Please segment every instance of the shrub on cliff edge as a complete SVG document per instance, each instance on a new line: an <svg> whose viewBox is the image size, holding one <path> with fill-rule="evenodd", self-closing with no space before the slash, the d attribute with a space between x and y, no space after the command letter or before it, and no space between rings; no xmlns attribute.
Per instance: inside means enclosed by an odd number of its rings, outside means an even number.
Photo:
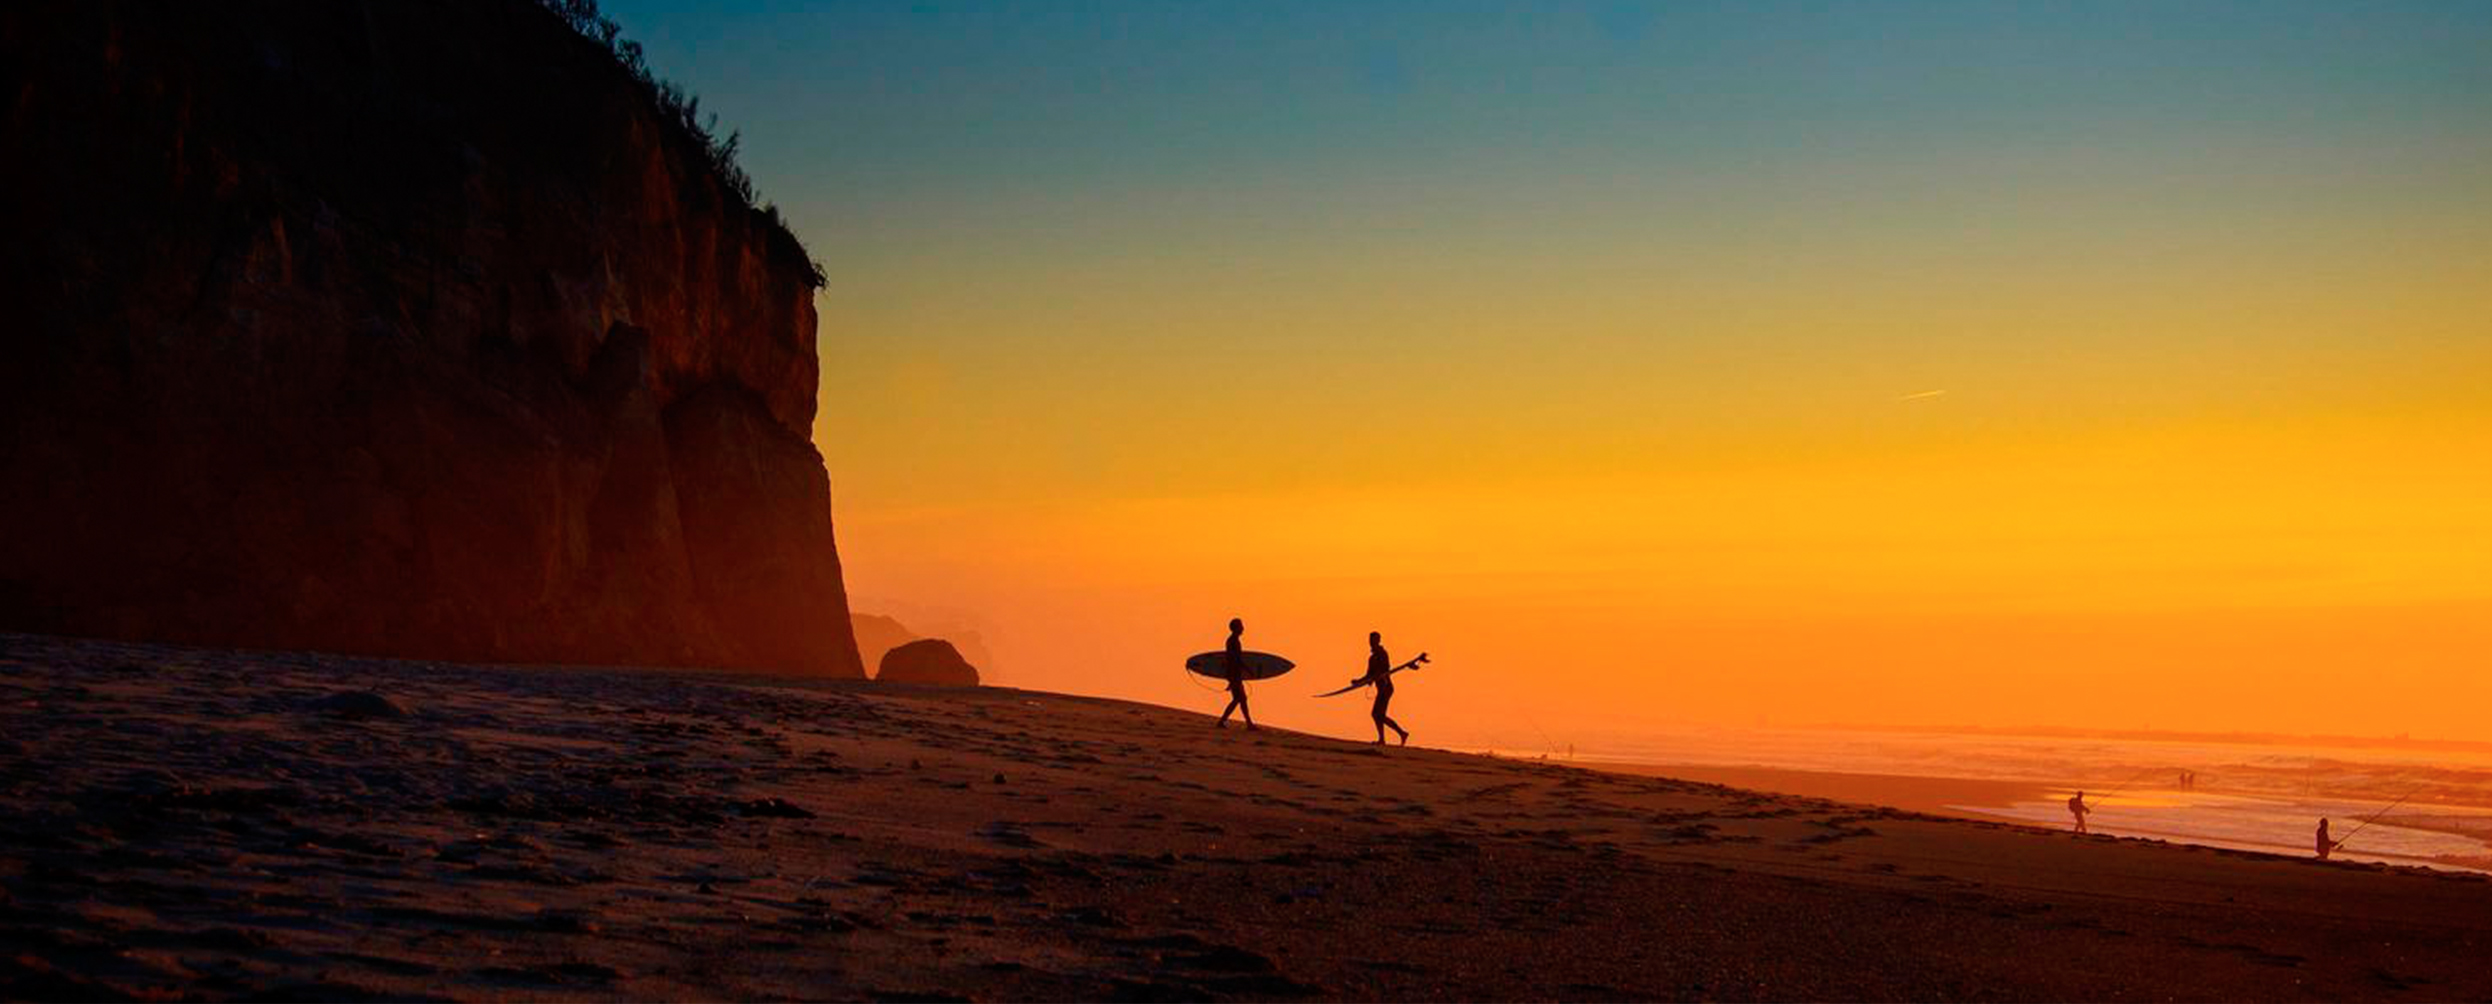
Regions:
<svg viewBox="0 0 2492 1004"><path fill-rule="evenodd" d="M538 5L562 19L575 33L601 47L659 110L661 121L680 131L680 137L702 156L713 177L738 198L745 209L760 216L775 248L802 263L813 286L820 289L827 279L818 261L814 260L774 205L759 202L751 179L738 162L740 134L732 130L722 138L716 133L716 114L702 117L698 98L676 83L657 77L648 67L641 44L621 36L620 25L602 14L597 0L535 0Z"/></svg>

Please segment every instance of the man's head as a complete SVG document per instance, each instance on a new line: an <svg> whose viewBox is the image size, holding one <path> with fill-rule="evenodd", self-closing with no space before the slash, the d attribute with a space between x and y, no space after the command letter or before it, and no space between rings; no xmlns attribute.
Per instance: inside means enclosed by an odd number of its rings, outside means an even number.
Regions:
<svg viewBox="0 0 2492 1004"><path fill-rule="evenodd" d="M1238 634L1242 633L1244 627L1242 619L1232 618L1229 622L1229 631L1233 634Z"/></svg>
<svg viewBox="0 0 2492 1004"><path fill-rule="evenodd" d="M1371 631L1367 639L1372 647L1380 647L1381 643L1381 632Z"/></svg>

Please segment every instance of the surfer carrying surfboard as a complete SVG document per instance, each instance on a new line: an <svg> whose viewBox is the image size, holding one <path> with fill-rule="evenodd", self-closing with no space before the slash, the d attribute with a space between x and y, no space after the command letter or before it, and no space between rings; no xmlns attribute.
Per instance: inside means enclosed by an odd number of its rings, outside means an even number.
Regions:
<svg viewBox="0 0 2492 1004"><path fill-rule="evenodd" d="M1242 619L1231 618L1222 665L1222 676L1228 687L1230 701L1215 726L1224 729L1232 712L1241 714L1248 731L1258 731L1257 726L1253 723L1248 703L1244 679L1246 670L1241 640L1243 629Z"/></svg>
<svg viewBox="0 0 2492 1004"><path fill-rule="evenodd" d="M1429 662L1429 654L1424 652L1407 662L1394 666L1382 643L1380 632L1371 632L1369 636L1370 658L1366 674L1333 691L1314 696L1321 697L1337 696L1364 687L1374 687L1376 691L1371 713L1377 729L1377 744L1382 745L1387 727L1399 734L1401 743L1406 746L1409 733L1389 716L1389 706L1394 690L1392 675L1415 669Z"/></svg>
<svg viewBox="0 0 2492 1004"><path fill-rule="evenodd" d="M1394 691L1394 685L1391 678L1395 672L1412 667L1395 667L1381 642L1380 632L1371 631L1369 636L1370 654L1366 675L1361 679L1376 689L1371 714L1376 726L1378 746L1384 744L1384 732L1388 727L1398 734L1400 744L1406 746L1410 734L1389 716L1388 710Z"/></svg>

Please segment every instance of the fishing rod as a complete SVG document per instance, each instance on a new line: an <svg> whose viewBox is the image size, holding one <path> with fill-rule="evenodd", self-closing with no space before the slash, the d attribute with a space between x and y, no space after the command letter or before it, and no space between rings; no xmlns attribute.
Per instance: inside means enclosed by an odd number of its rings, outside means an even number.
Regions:
<svg viewBox="0 0 2492 1004"><path fill-rule="evenodd" d="M1540 735L1544 742L1544 749L1549 756L1557 755L1554 741L1537 723L1529 714L1525 712L1524 717L1527 723Z"/></svg>
<svg viewBox="0 0 2492 1004"><path fill-rule="evenodd" d="M2344 837L2333 839L2334 846L2341 847L2355 835L2382 817L2388 812L2405 803L2425 785L2420 782L2396 800L2359 823L2355 829L2346 833Z"/></svg>
<svg viewBox="0 0 2492 1004"><path fill-rule="evenodd" d="M2150 766L2128 777L2108 792L2104 792L2093 796L2092 801L2106 801L2125 790L2149 775L2169 768L2158 766Z"/></svg>

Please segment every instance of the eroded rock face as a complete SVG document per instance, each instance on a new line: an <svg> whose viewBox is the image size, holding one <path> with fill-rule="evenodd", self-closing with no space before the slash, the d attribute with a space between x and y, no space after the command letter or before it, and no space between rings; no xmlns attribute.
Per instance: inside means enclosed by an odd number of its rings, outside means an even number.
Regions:
<svg viewBox="0 0 2492 1004"><path fill-rule="evenodd" d="M787 236L728 189L602 51L526 0L380 0L335 4L29 1L0 7L0 303L0 628L46 632L471 660L728 665L860 676L833 537L827 478L810 438L817 382L812 266Z"/></svg>
<svg viewBox="0 0 2492 1004"><path fill-rule="evenodd" d="M975 686L979 684L978 671L962 657L952 644L941 639L920 639L897 646L884 653L875 679L882 681L950 686Z"/></svg>

